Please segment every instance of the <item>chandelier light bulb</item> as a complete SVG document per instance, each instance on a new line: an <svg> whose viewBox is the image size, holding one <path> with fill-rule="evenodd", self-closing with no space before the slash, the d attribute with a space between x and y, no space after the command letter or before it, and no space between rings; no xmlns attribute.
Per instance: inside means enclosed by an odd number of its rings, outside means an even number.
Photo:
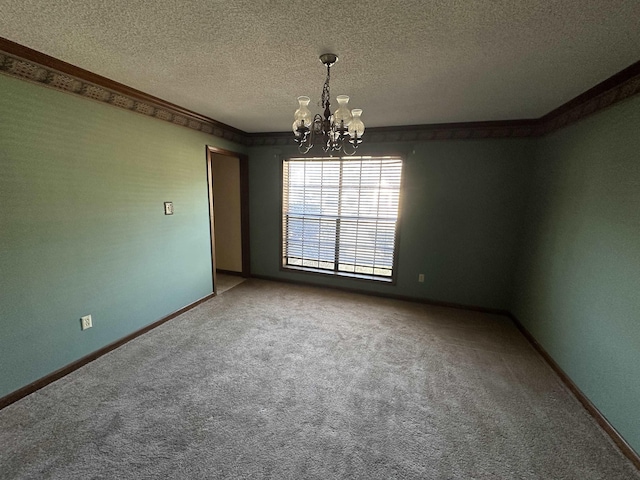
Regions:
<svg viewBox="0 0 640 480"><path fill-rule="evenodd" d="M295 134L298 125L299 126L310 127L312 120L312 116L311 112L308 107L308 105L310 102L310 98L306 96L299 96L298 99L299 104L299 108L295 111L294 116L294 124L293 129Z"/></svg>
<svg viewBox="0 0 640 480"><path fill-rule="evenodd" d="M362 109L353 109L351 112L353 118L349 126L349 134L352 139L363 137L362 136L365 130L365 126L361 119Z"/></svg>
<svg viewBox="0 0 640 480"><path fill-rule="evenodd" d="M349 96L345 95L338 95L336 99L338 103L338 109L334 112L333 116L333 120L336 128L347 128L352 120L352 114L347 105L349 100Z"/></svg>

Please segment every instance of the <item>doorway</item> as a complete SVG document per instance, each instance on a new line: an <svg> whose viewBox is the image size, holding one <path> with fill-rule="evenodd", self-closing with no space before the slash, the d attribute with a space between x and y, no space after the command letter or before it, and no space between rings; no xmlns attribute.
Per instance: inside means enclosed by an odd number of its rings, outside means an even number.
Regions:
<svg viewBox="0 0 640 480"><path fill-rule="evenodd" d="M214 147L207 146L207 171L209 202L213 290L214 294L218 293L217 273L246 277L250 276L249 226L248 157L243 154Z"/></svg>

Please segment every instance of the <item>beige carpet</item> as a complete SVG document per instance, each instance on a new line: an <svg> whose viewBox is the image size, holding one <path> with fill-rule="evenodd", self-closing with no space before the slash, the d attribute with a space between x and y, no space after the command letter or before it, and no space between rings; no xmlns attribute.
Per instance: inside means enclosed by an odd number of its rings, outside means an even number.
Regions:
<svg viewBox="0 0 640 480"><path fill-rule="evenodd" d="M240 284L246 280L245 278L239 276L219 273L216 273L217 291L217 296Z"/></svg>
<svg viewBox="0 0 640 480"><path fill-rule="evenodd" d="M26 398L0 411L0 478L7 479L326 479L640 479L638 474L505 317L352 294L338 291L250 279Z"/></svg>

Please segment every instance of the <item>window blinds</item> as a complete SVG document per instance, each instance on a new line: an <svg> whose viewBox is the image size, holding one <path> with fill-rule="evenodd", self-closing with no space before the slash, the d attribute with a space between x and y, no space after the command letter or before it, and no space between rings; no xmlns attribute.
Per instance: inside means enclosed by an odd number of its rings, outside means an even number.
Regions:
<svg viewBox="0 0 640 480"><path fill-rule="evenodd" d="M375 277L388 280L393 277L402 167L402 161L400 157L348 158L294 158L283 161L283 267L329 272L357 276Z"/></svg>

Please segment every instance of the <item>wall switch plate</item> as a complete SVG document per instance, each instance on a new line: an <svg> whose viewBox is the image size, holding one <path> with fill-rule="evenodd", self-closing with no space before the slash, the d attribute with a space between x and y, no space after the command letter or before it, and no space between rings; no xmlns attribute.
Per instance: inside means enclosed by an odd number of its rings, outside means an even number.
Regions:
<svg viewBox="0 0 640 480"><path fill-rule="evenodd" d="M424 282L424 274L419 274L418 279L419 282L422 283Z"/></svg>
<svg viewBox="0 0 640 480"><path fill-rule="evenodd" d="M85 330L92 327L92 319L91 315L88 315L81 317L81 329L84 330Z"/></svg>
<svg viewBox="0 0 640 480"><path fill-rule="evenodd" d="M173 215L174 211L172 202L164 202L164 211L165 215Z"/></svg>

